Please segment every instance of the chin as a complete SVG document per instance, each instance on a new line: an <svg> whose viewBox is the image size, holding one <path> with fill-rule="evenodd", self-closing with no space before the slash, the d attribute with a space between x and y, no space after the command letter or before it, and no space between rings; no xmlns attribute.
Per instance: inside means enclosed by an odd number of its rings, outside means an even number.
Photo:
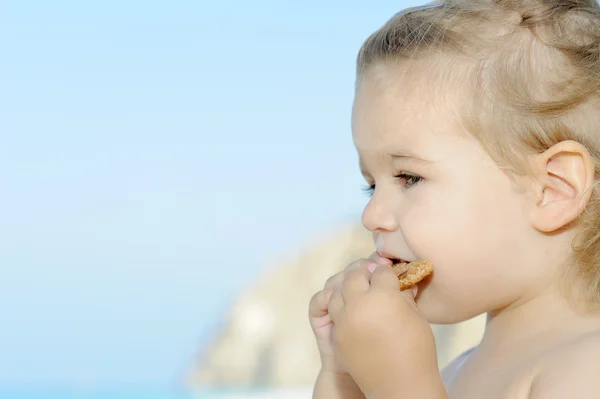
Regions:
<svg viewBox="0 0 600 399"><path fill-rule="evenodd" d="M439 324L443 325L461 323L486 312L486 309L476 309L472 308L472 299L441 296L436 295L428 289L419 292L415 300L417 307L430 324Z"/></svg>

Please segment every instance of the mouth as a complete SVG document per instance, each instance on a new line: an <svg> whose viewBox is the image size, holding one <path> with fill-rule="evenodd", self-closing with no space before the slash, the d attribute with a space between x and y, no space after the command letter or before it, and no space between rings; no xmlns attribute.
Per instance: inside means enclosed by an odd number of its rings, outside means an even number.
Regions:
<svg viewBox="0 0 600 399"><path fill-rule="evenodd" d="M408 268L407 266L410 262L400 259L392 258L394 259L390 259L392 262L392 266L394 269L398 278L402 278L404 276L408 273Z"/></svg>
<svg viewBox="0 0 600 399"><path fill-rule="evenodd" d="M401 258L397 258L391 255L392 254L385 253L385 257L391 261L393 265L391 265L395 272L398 278L402 278L403 277L407 274L409 269L407 265L411 262ZM383 254L379 255L383 257Z"/></svg>
<svg viewBox="0 0 600 399"><path fill-rule="evenodd" d="M392 261L392 265L394 265L394 266L403 264L410 263L410 261L402 259L403 258L398 258L391 256L385 256L381 255L382 257L387 258Z"/></svg>
<svg viewBox="0 0 600 399"><path fill-rule="evenodd" d="M394 266L402 264L406 264L410 263L410 261L400 258L394 256L394 255L384 252L378 252L378 253L380 257L389 259L392 263L393 267Z"/></svg>

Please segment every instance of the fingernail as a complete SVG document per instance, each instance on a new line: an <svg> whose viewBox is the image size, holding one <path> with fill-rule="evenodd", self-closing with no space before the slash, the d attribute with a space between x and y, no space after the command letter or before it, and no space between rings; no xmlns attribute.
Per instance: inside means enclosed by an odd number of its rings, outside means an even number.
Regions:
<svg viewBox="0 0 600 399"><path fill-rule="evenodd" d="M368 268L369 272L371 272L371 273L376 269L378 265L374 263L370 263L372 264L369 264L367 268Z"/></svg>
<svg viewBox="0 0 600 399"><path fill-rule="evenodd" d="M419 286L415 285L411 288L411 292L413 299L416 298L418 291L418 287Z"/></svg>
<svg viewBox="0 0 600 399"><path fill-rule="evenodd" d="M415 284L415 286L402 290L401 292L405 295L412 300L415 300L416 297L418 292L418 288Z"/></svg>

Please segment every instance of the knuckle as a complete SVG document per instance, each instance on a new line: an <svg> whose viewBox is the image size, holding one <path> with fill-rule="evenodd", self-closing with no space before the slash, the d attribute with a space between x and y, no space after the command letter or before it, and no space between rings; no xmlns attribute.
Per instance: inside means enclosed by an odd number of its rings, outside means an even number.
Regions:
<svg viewBox="0 0 600 399"><path fill-rule="evenodd" d="M333 291L330 297L329 302L331 303L336 301L340 299L341 299L341 294L338 290L334 290L336 291Z"/></svg>
<svg viewBox="0 0 600 399"><path fill-rule="evenodd" d="M310 306L312 307L317 304L322 300L323 295L323 291L320 291L312 295L309 302Z"/></svg>
<svg viewBox="0 0 600 399"><path fill-rule="evenodd" d="M342 290L346 289L354 283L352 282L356 279L357 275L356 271L353 271L349 272L345 275L343 280L341 283Z"/></svg>
<svg viewBox="0 0 600 399"><path fill-rule="evenodd" d="M337 274L332 276L327 279L324 286L326 287L326 288L331 286L334 282L335 278L336 278Z"/></svg>
<svg viewBox="0 0 600 399"><path fill-rule="evenodd" d="M339 284L343 278L343 277L345 273L343 272L339 272L334 275L330 277L326 280L325 287L326 288L330 288L335 286Z"/></svg>
<svg viewBox="0 0 600 399"><path fill-rule="evenodd" d="M357 260L348 265L345 271L350 271L356 269L360 267L368 262L370 262L369 259L363 258L361 258Z"/></svg>

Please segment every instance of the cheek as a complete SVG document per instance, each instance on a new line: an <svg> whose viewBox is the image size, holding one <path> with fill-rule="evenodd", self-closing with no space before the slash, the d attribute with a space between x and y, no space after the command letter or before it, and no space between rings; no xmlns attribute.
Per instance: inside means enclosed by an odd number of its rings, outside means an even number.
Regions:
<svg viewBox="0 0 600 399"><path fill-rule="evenodd" d="M428 259L435 264L435 277L422 297L435 296L439 302L454 306L459 304L469 317L486 310L470 308L474 297L489 298L493 301L504 301L496 295L490 295L490 289L497 289L501 291L500 296L510 295L510 290L505 289L509 282L510 273L505 273L506 267L515 256L513 244L519 241L523 217L520 206L509 190L503 191L481 182L479 186L471 184L467 187L440 188L437 192L428 193L427 200L420 201L418 205L405 214L402 227L407 244L415 256ZM477 306L492 306L495 304L480 302Z"/></svg>
<svg viewBox="0 0 600 399"><path fill-rule="evenodd" d="M447 189L431 193L426 200L420 201L410 211L406 213L403 222L403 230L406 234L407 244L414 249L415 254L433 256L437 254L447 257L452 254L462 254L462 260L481 252L489 252L490 246L495 247L504 226L511 223L507 218L511 212L507 207L506 200L500 196L486 194L486 190L475 191L461 188L451 190Z"/></svg>

